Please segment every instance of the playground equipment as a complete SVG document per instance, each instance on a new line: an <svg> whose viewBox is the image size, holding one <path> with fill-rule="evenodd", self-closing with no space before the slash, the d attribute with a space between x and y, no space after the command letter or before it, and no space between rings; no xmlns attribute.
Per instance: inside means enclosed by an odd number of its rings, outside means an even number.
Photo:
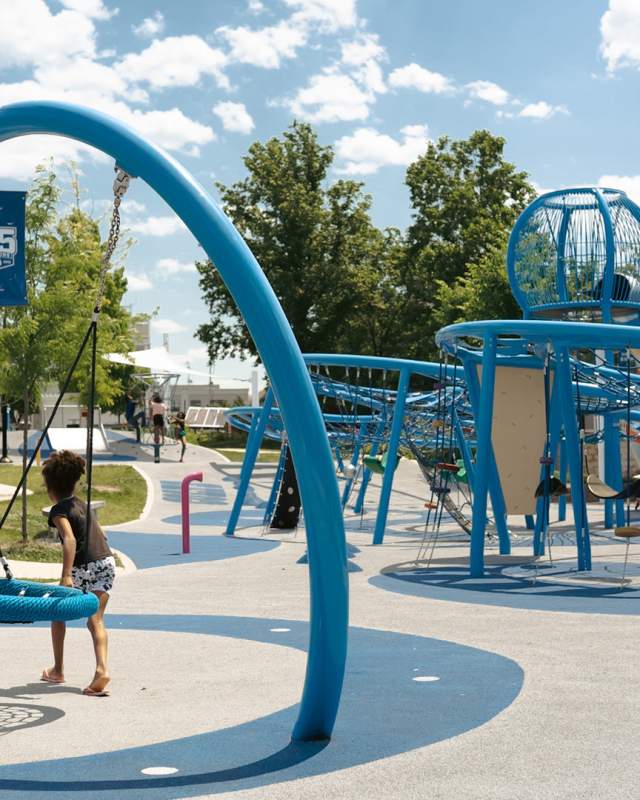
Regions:
<svg viewBox="0 0 640 800"><path fill-rule="evenodd" d="M629 500L640 495L640 488L632 475L628 455L625 486L622 479L620 418L626 413L628 431L634 407L640 404L636 354L640 339L640 210L622 191L586 187L548 193L538 198L522 213L511 234L506 265L513 293L523 310L524 320L468 323L443 328L435 338L441 349L462 362L475 420L476 454L470 565L472 576L482 576L487 503L492 471L497 471L506 511L530 514L530 504L535 503L534 555L543 555L549 527L549 501L552 493L565 494L564 477L553 475L559 452L564 453L571 477L571 495L576 526L577 567L581 572L591 568L589 525L583 470L586 454L585 413L596 414L602 421L600 438L604 448L604 477L590 474L585 484L605 502L605 525L612 527L614 509L618 528L629 527ZM517 457L514 461L514 431L518 431ZM627 500L626 520L623 500Z"/></svg>
<svg viewBox="0 0 640 800"><path fill-rule="evenodd" d="M0 141L28 134L47 133L78 139L110 155L127 174L142 177L180 216L211 259L241 310L270 378L285 423L294 457L300 453L296 466L305 509L311 597L311 619L307 671L298 718L291 735L297 740L313 740L330 737L339 705L346 656L348 592L344 530L331 457L319 409L300 351L277 299L244 241L206 192L181 166L122 123L95 111L63 103L37 102L16 104L0 108Z"/></svg>
<svg viewBox="0 0 640 800"><path fill-rule="evenodd" d="M440 398L434 382L452 380L456 367L426 362L353 355L309 354L304 357L322 411L327 434L338 472L345 480L342 496L342 504L346 514L353 495L353 513L362 513L372 474L381 476L381 492L377 506L373 543L379 544L383 542L395 472L402 450L416 458L431 489L434 480L432 450L437 449L443 430L438 408ZM263 437L282 440L284 426L278 407L274 405L273 394L268 391L262 409L236 408L226 411L226 419L236 427L249 433L238 489L227 525L226 535L234 534ZM457 448L461 452L466 482L474 472L470 449L462 431L463 425L468 425L469 404L461 374L458 369L458 384L453 391L456 398L453 429ZM464 530L470 530L470 524L453 500L453 480L444 501L448 511ZM282 475L283 454L265 513L265 526L271 518ZM452 390L443 385L444 393L450 395Z"/></svg>
<svg viewBox="0 0 640 800"><path fill-rule="evenodd" d="M181 516L182 538L182 550L183 554L190 554L190 526L189 493L189 487L191 482L196 481L203 482L203 472L197 472L189 474L182 479L181 486Z"/></svg>

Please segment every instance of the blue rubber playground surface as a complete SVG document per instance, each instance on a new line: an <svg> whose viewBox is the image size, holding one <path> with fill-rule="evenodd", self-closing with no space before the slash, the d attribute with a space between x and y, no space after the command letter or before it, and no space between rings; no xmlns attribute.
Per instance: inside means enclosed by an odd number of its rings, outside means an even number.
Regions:
<svg viewBox="0 0 640 800"><path fill-rule="evenodd" d="M111 546L124 552L135 564L140 569L169 566L180 564L195 563L228 559L269 551L279 546L279 542L262 539L247 539L218 535L214 536L200 535L191 537L191 553L182 554L182 540L180 535L160 534L126 531L108 531L108 540Z"/></svg>
<svg viewBox="0 0 640 800"><path fill-rule="evenodd" d="M521 578L505 575L503 566L486 566L484 578L470 578L467 565L434 565L429 568L396 569L392 566L370 579L370 584L384 590L418 597L464 603L506 607L540 611L601 614L640 614L640 590L636 588L621 588L616 583L605 586L581 584L559 578L553 581L547 578L535 581L531 577Z"/></svg>
<svg viewBox="0 0 640 800"><path fill-rule="evenodd" d="M449 739L486 723L513 702L522 687L523 671L514 661L490 652L437 639L352 627L343 700L335 733L330 743L290 743L289 734L296 715L295 705L238 726L156 744L81 757L0 767L0 797L7 800L78 796L86 799L161 800L243 790L331 772L402 753ZM305 650L309 633L307 623L284 619L213 616L113 615L109 621L112 629L192 633L230 637ZM151 765L166 765L178 771L169 776L147 777L140 772Z"/></svg>

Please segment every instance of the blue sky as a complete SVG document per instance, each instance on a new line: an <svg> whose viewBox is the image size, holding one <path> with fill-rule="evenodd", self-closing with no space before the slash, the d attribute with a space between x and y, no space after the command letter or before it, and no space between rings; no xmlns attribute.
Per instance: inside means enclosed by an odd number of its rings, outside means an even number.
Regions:
<svg viewBox="0 0 640 800"><path fill-rule="evenodd" d="M406 226L411 215L403 180L405 168L437 136L465 137L481 127L507 138L506 156L527 172L540 190L598 182L623 188L640 203L640 166L635 159L639 126L640 0L539 0L535 3L467 0L243 0L137 0L124 3L117 0L0 0L0 28L5 32L0 58L0 104L19 100L53 98L97 107L132 125L173 154L212 192L214 179L228 183L243 176L242 157L251 141L280 134L295 117L315 123L322 143L335 145L337 155L332 179L344 174L362 180L373 197L373 218L378 225ZM134 182L123 210L123 224L137 240L126 264L130 287L126 300L136 311L157 312L152 326L154 345L168 332L171 350L198 369L206 369L206 354L192 332L206 317L192 262L202 254L167 206L139 181ZM0 188L24 187L38 162L51 155L60 163L74 159L82 172L83 202L95 213L104 215L112 181L111 164L102 155L69 141L51 137L29 137L0 145ZM227 377L247 377L251 363L232 361L216 364L216 372Z"/></svg>

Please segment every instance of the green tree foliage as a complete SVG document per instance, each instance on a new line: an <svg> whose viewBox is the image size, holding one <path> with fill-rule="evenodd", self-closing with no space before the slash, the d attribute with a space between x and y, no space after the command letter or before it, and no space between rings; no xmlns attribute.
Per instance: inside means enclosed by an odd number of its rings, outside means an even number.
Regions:
<svg viewBox="0 0 640 800"><path fill-rule="evenodd" d="M253 251L282 304L303 351L360 353L422 359L432 358L437 354L433 334L444 324L465 319L520 316L506 278L505 255L507 236L520 212L535 194L525 175L503 158L505 140L481 129L465 140L438 139L408 168L406 178L412 209L412 222L406 232L376 229L369 217L371 198L362 192L362 183L341 179L327 187L327 174L333 160L332 148L320 146L311 126L295 123L279 138L253 143L245 160L248 177L228 187L219 185L225 209ZM207 344L212 361L227 355L255 354L247 329L221 280L209 263L200 263L200 282L211 320L200 328L197 335Z"/></svg>
<svg viewBox="0 0 640 800"><path fill-rule="evenodd" d="M387 261L398 245L396 231L381 232L372 224L369 214L371 198L362 192L362 184L349 180L339 180L327 187L327 174L333 160L333 149L320 145L310 125L294 123L281 137L254 143L245 159L248 177L228 187L218 183L224 208L253 251L280 301L303 351L355 351L381 353L385 346L385 334L375 316L376 309L386 311L385 294L391 291ZM219 276L209 262L198 263L201 288L210 313L210 321L199 328L198 335L207 346L212 361L231 355L256 355L255 348L236 306Z"/></svg>
<svg viewBox="0 0 640 800"><path fill-rule="evenodd" d="M434 305L433 319L436 329L454 323L471 320L490 319L515 319L521 317L521 311L510 289L505 267L506 259L506 243L502 246L495 246L482 255L477 262L469 264L464 275L450 284L444 281L437 281L436 301Z"/></svg>
<svg viewBox="0 0 640 800"><path fill-rule="evenodd" d="M503 157L505 140L481 129L472 134L469 139L456 141L443 137L428 146L427 152L408 167L406 178L413 212L413 219L406 236L406 259L404 286L406 304L398 318L401 326L407 320L405 337L400 330L397 336L405 355L424 359L435 355L434 334L443 321L460 320L460 313L479 314L485 318L498 318L506 307L515 311L506 277L504 257L505 241L518 215L535 194L525 172L520 172ZM483 289L494 288L499 294L483 294L484 299L463 296L466 291L474 295L476 279L484 282Z"/></svg>
<svg viewBox="0 0 640 800"><path fill-rule="evenodd" d="M0 330L0 351L1 355L0 388L5 399L16 408L36 410L45 386L52 381L61 382L71 366L90 322L97 291L103 247L97 222L84 213L77 202L64 215L59 212L61 189L53 168L39 168L27 198L26 221L26 269L28 305L3 309L3 324ZM101 357L104 352L129 350L131 345L130 316L120 303L127 288L121 265L107 275L105 296L99 326L96 403L107 406L122 394L122 386L112 377L109 365ZM86 401L89 386L90 354L88 348L77 368L71 390L79 392ZM26 521L26 504L22 515Z"/></svg>

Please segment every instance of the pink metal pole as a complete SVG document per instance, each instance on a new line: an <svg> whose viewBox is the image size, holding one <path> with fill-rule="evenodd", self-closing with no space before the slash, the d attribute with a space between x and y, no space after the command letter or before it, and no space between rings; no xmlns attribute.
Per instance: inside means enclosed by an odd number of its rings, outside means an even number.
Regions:
<svg viewBox="0 0 640 800"><path fill-rule="evenodd" d="M203 472L198 472L189 474L183 478L181 485L181 508L182 530L182 550L183 554L190 554L190 527L189 504L189 486L192 481L203 481Z"/></svg>

